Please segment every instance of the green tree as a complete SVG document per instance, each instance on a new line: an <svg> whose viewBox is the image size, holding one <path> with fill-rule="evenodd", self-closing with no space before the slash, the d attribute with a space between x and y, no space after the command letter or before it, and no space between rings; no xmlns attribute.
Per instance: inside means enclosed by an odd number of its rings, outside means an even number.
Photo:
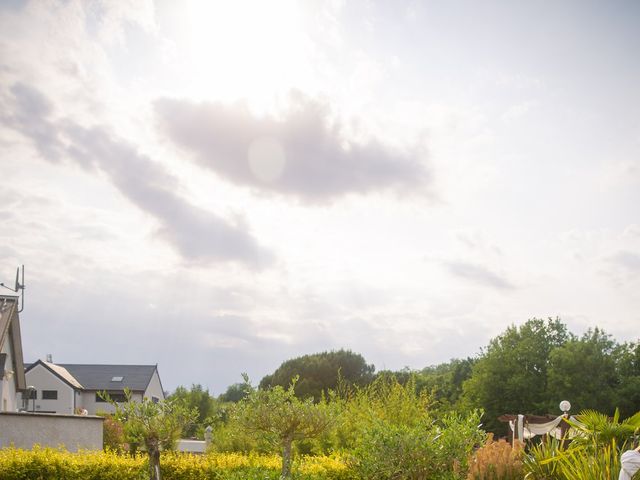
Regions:
<svg viewBox="0 0 640 480"><path fill-rule="evenodd" d="M427 367L420 371L416 381L419 389L426 389L432 394L433 398L439 405L441 409L450 409L456 404L462 395L463 391L463 383L471 377L472 369L475 360L470 358L465 359L453 359L448 362L433 366Z"/></svg>
<svg viewBox="0 0 640 480"><path fill-rule="evenodd" d="M314 403L312 399L301 400L297 398L294 391L296 378L286 390L279 385L266 390L254 390L244 399L236 405L235 418L247 432L260 435L263 439L282 449L282 460L281 479L290 478L291 472L292 448L293 442L318 436L328 428L332 422L332 415L326 403Z"/></svg>
<svg viewBox="0 0 640 480"><path fill-rule="evenodd" d="M550 352L548 374L548 408L552 411L556 411L558 402L564 399L570 400L574 411L590 409L613 414L616 408L615 402L616 398L615 392L618 386L618 380L616 372L616 359L614 355L617 345L611 336L599 329L588 330L580 339L574 338Z"/></svg>
<svg viewBox="0 0 640 480"><path fill-rule="evenodd" d="M243 399L249 394L252 388L245 380L244 382L235 383L227 387L226 391L218 397L218 400L225 402L231 402L236 403Z"/></svg>
<svg viewBox="0 0 640 480"><path fill-rule="evenodd" d="M197 419L193 422L185 425L182 434L184 438L192 438L201 435L206 426L207 420L213 416L217 411L215 398L210 394L208 389L204 389L200 384L192 384L190 391L180 385L168 398L172 401L183 406L188 410L196 410L198 413Z"/></svg>
<svg viewBox="0 0 640 480"><path fill-rule="evenodd" d="M616 375L618 379L618 383L615 394L616 399L615 404L620 410L622 416L631 416L636 412L640 411L640 341L633 343L624 343L620 345L615 349L614 354L616 366Z"/></svg>
<svg viewBox="0 0 640 480"><path fill-rule="evenodd" d="M485 412L485 425L488 430L498 433L505 433L506 427L497 420L498 416L507 413L522 413L541 414L545 413L549 402L547 394L547 373L551 351L563 345L572 337L567 332L566 326L558 319L534 319L529 320L520 327L511 326L502 334L491 340L489 345L472 367L471 377L463 383L463 401L467 407L482 408Z"/></svg>
<svg viewBox="0 0 640 480"><path fill-rule="evenodd" d="M108 394L103 392L103 397L109 401L116 409L114 416L123 426L125 437L131 446L144 446L148 457L150 473L150 480L161 480L160 467L160 450L175 450L176 443L184 426L194 421L197 416L197 411L188 409L183 405L170 400L155 402L145 397L141 402L131 401L130 392L126 392L127 401L123 403L117 403L109 398Z"/></svg>
<svg viewBox="0 0 640 480"><path fill-rule="evenodd" d="M358 385L365 385L371 381L375 369L373 365L369 365L362 356L346 349L301 356L284 362L273 374L265 376L260 382L259 389L265 389L279 385L284 388L288 387L295 376L300 377L295 386L295 393L300 398L313 397L317 402L328 390L336 388L340 380L349 384Z"/></svg>

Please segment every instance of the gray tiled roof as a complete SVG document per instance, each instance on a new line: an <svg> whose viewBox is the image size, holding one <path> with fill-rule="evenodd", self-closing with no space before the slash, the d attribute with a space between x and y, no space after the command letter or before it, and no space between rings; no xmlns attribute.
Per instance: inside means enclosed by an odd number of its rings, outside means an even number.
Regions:
<svg viewBox="0 0 640 480"><path fill-rule="evenodd" d="M154 365L97 365L75 364L57 364L64 368L83 386L85 390L100 390L115 391L127 388L133 391L145 391L151 380L153 374L157 367ZM122 377L122 381L111 381L115 377Z"/></svg>

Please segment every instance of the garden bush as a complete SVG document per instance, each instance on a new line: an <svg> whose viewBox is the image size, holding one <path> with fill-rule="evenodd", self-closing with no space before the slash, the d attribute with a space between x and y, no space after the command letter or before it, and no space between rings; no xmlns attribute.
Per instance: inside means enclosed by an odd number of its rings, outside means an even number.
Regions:
<svg viewBox="0 0 640 480"><path fill-rule="evenodd" d="M5 480L145 480L149 477L147 456L131 456L108 452L85 451L77 453L47 448L36 448L31 451L9 448L0 450L0 479ZM163 480L277 480L280 474L281 458L275 455L212 454L199 456L174 452L162 453L161 467ZM355 480L354 476L340 457L334 456L324 457L303 457L293 463L293 480Z"/></svg>
<svg viewBox="0 0 640 480"><path fill-rule="evenodd" d="M523 445L518 443L513 447L508 442L503 439L496 441L490 436L485 444L475 452L471 462L467 479L470 480L520 480L524 478L523 467Z"/></svg>

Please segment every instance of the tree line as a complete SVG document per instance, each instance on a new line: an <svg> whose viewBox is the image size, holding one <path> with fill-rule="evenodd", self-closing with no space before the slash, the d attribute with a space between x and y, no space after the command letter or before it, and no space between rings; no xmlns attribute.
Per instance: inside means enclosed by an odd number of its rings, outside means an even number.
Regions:
<svg viewBox="0 0 640 480"><path fill-rule="evenodd" d="M363 356L347 349L306 355L288 360L272 373L261 379L257 390L268 390L278 386L288 390L294 378L293 392L298 399L318 402L330 393L351 388L364 388L382 378L391 377L403 385L411 384L418 394L427 394L433 411L464 413L477 409L484 411L483 424L485 429L498 434L506 433L506 426L497 420L504 413L547 414L560 414L558 405L561 400L569 400L575 413L589 408L611 415L618 408L622 416L629 416L640 410L640 342L618 342L603 330L594 328L579 336L571 333L560 319L541 319L533 318L518 326L512 325L495 338L474 357L459 359L417 370L384 371L376 372L374 366L367 363ZM246 375L244 381L232 385L216 398L200 385L194 385L189 389L180 386L170 397L198 411L198 419L183 433L189 436L201 436L205 425L220 425L226 422L227 403L237 402L254 390Z"/></svg>

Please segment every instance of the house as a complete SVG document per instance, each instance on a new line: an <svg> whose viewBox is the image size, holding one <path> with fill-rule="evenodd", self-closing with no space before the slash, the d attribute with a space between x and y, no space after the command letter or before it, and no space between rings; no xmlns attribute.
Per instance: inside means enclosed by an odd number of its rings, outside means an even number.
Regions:
<svg viewBox="0 0 640 480"><path fill-rule="evenodd" d="M14 412L18 410L19 405L17 393L26 387L18 310L18 297L0 295L0 373L1 377L0 386L0 412Z"/></svg>
<svg viewBox="0 0 640 480"><path fill-rule="evenodd" d="M25 368L26 384L34 387L25 398L24 408L29 412L71 414L84 411L91 415L101 412L114 412L114 407L102 398L101 393L106 391L115 402L125 401L125 390L130 391L132 401L138 401L147 398L155 402L165 398L158 371L157 365L101 365L79 364L57 364L47 361L39 360Z"/></svg>

